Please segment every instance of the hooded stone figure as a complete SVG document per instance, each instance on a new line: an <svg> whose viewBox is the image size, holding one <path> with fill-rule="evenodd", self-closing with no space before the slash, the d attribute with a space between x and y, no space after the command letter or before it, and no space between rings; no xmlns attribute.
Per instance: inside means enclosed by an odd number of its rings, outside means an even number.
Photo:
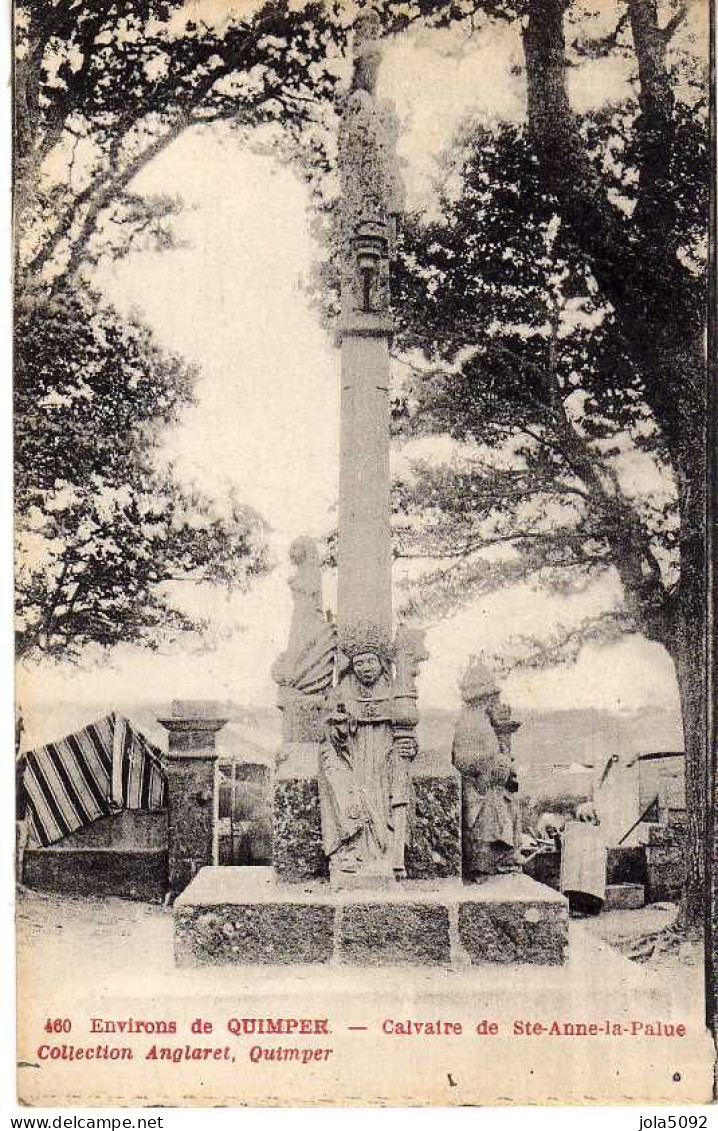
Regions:
<svg viewBox="0 0 718 1131"><path fill-rule="evenodd" d="M462 836L465 873L469 879L499 872L521 871L521 826L520 809L517 798L518 782L510 748L510 734L519 725L511 721L510 710L500 702L500 692L493 675L483 664L473 661L462 679L461 692L464 706L456 728L452 750L452 761L462 776Z"/></svg>

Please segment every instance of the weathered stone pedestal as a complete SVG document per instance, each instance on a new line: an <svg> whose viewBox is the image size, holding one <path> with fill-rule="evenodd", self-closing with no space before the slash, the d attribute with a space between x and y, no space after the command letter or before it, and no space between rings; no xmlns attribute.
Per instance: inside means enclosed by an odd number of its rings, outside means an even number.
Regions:
<svg viewBox="0 0 718 1131"><path fill-rule="evenodd" d="M460 941L472 964L526 964L554 965L563 963L568 942L568 902L565 896L521 873L490 876L478 884L465 885L458 909L458 930Z"/></svg>
<svg viewBox="0 0 718 1131"><path fill-rule="evenodd" d="M413 798L412 814L405 856L408 879L423 880L460 878L462 869L461 822L461 782L459 774L446 758L420 752L414 764L412 774Z"/></svg>
<svg viewBox="0 0 718 1131"><path fill-rule="evenodd" d="M320 744L323 736L322 719L324 699L319 697L298 696L283 706L283 741L275 772L273 806L273 860L277 878L282 881L297 883L328 876L328 865L323 851L317 775Z"/></svg>
<svg viewBox="0 0 718 1131"><path fill-rule="evenodd" d="M285 709L285 724L293 727L291 740L285 740L275 773L273 806L274 852L273 860L278 880L294 883L327 878L328 864L323 851L317 773L320 743L322 735L320 721L305 717L299 720L287 719ZM409 879L422 880L457 878L461 877L461 785L459 773L445 760L419 754L413 772L413 803L406 852L406 870Z"/></svg>
<svg viewBox="0 0 718 1131"><path fill-rule="evenodd" d="M159 720L169 733L169 749L165 761L168 786L168 879L170 890L175 893L183 890L200 869L213 863L215 764L218 754L215 745L216 734L226 723L226 718L220 717L214 704L203 701L174 701L172 718Z"/></svg>
<svg viewBox="0 0 718 1131"><path fill-rule="evenodd" d="M466 885L458 881L404 881L391 890L332 892L328 883L280 884L272 868L212 868L204 868L174 904L175 961L182 966L213 965L302 965L325 964L353 966L459 966L487 964L561 964L564 960L568 937L568 904L564 896L520 874L492 877L483 883Z"/></svg>

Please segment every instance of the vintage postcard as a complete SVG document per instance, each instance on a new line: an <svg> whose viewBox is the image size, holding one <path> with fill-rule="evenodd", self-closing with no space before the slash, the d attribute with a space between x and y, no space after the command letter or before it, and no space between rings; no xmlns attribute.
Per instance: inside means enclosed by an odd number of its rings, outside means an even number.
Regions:
<svg viewBox="0 0 718 1131"><path fill-rule="evenodd" d="M14 0L14 431L15 435L17 1095L26 1107L321 1105L704 1104L712 1099L715 1056L712 707L708 669L709 311L709 4L703 0L176 0Z"/></svg>

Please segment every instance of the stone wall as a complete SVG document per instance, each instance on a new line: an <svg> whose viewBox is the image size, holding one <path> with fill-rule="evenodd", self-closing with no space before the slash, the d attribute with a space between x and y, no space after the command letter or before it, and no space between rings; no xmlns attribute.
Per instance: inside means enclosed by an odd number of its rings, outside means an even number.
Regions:
<svg viewBox="0 0 718 1131"><path fill-rule="evenodd" d="M167 811L151 812L125 810L112 816L101 818L48 848L28 847L24 854L23 883L30 888L63 894L104 897L111 896L155 902L162 900L167 890Z"/></svg>
<svg viewBox="0 0 718 1131"><path fill-rule="evenodd" d="M411 879L432 879L461 876L461 801L459 776L452 768L442 771L430 765L421 765L424 772L414 775L414 803L412 807L406 855L407 876ZM275 777L273 811L273 863L279 879L288 882L300 882L328 877L328 864L322 848L321 822L317 776L286 776L281 772Z"/></svg>
<svg viewBox="0 0 718 1131"><path fill-rule="evenodd" d="M119 850L94 847L84 848L27 849L24 856L23 881L30 888L72 896L116 897L149 902L161 902L168 890L167 849Z"/></svg>

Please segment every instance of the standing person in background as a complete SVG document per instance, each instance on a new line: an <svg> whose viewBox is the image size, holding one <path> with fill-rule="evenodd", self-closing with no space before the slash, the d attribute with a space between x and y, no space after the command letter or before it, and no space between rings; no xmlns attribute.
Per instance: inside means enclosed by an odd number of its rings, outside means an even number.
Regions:
<svg viewBox="0 0 718 1131"><path fill-rule="evenodd" d="M563 832L560 880L560 889L568 898L570 912L579 915L594 915L599 913L605 903L607 850L604 836L600 827L600 820L593 804L588 802L577 806L574 820L567 822Z"/></svg>

